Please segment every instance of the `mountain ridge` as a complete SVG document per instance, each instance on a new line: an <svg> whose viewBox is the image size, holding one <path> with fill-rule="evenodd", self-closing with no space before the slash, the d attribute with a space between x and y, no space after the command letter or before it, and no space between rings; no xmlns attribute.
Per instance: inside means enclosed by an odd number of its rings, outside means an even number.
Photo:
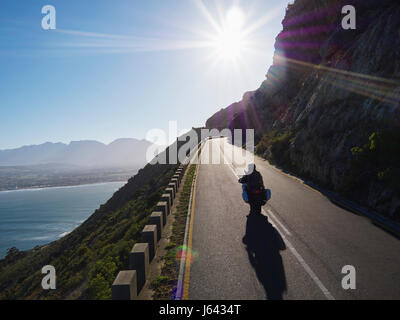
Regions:
<svg viewBox="0 0 400 320"><path fill-rule="evenodd" d="M107 144L94 140L88 140L72 141L68 144L60 142L53 143L47 142L37 145L29 145L13 149L0 150L0 166L16 166L41 165L49 163L56 164L65 164L86 167L141 167L147 162L145 158L146 150L152 144L144 139L141 140L133 138L119 138Z"/></svg>

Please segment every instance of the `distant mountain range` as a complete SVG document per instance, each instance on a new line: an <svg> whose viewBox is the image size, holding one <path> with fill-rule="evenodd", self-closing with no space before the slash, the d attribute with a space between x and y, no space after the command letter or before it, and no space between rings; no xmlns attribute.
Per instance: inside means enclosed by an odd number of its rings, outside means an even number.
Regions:
<svg viewBox="0 0 400 320"><path fill-rule="evenodd" d="M74 141L69 144L48 142L43 144L27 146L15 149L4 150L0 150L0 166L26 166L50 164L58 164L90 168L141 168L147 163L146 158L146 150L152 144L145 140L139 140L131 138L118 139L107 145L97 141Z"/></svg>

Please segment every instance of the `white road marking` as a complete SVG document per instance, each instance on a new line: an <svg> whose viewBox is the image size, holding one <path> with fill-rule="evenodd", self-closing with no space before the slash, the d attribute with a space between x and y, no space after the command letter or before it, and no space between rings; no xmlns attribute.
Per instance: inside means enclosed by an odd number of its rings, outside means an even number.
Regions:
<svg viewBox="0 0 400 320"><path fill-rule="evenodd" d="M291 232L285 227L273 213L272 211L268 209L268 212L272 218L274 218L276 222L280 225L282 229L288 236L292 236ZM234 169L233 165L229 162L227 161L225 153L223 153L224 158L225 162L231 170L236 177L237 178L239 179L239 177ZM262 212L266 217L267 215L264 210L265 209L262 209ZM221 150L222 152L222 149Z"/></svg>
<svg viewBox="0 0 400 320"><path fill-rule="evenodd" d="M271 217L279 224L282 229L288 236L292 236L291 232L285 227L273 213L270 209L267 209L268 212ZM263 208L262 210L265 216L266 215L267 215L264 210Z"/></svg>
<svg viewBox="0 0 400 320"><path fill-rule="evenodd" d="M298 261L302 266L315 283L320 289L328 300L335 300L335 299L329 291L324 285L318 277L293 246L290 242L291 241L287 240L285 236L281 234L281 235L285 242L287 247L289 248Z"/></svg>
<svg viewBox="0 0 400 320"><path fill-rule="evenodd" d="M291 234L288 230L277 218L272 212L272 211L268 209L268 213L270 214L271 220L271 224L277 229L285 243L297 260L306 272L322 292L328 300L336 300L333 296L329 291L324 285L315 273L298 252L291 243L286 237L274 223L274 221L279 224L284 231L287 235L291 236ZM231 170L237 179L239 178L234 169L231 163L227 161L226 157L224 153L221 148L224 158L225 162ZM263 215L266 215L263 209Z"/></svg>

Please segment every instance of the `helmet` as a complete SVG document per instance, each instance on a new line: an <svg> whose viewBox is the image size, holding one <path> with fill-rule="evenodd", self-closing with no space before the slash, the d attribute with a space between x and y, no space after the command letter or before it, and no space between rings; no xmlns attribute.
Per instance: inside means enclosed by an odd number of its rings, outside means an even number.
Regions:
<svg viewBox="0 0 400 320"><path fill-rule="evenodd" d="M245 172L248 175L254 172L256 168L256 165L253 163L250 164L249 163Z"/></svg>

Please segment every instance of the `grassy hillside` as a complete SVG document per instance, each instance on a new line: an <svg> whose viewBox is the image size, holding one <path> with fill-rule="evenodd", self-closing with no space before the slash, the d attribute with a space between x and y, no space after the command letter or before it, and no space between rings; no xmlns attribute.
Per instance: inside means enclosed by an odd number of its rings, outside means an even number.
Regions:
<svg viewBox="0 0 400 320"><path fill-rule="evenodd" d="M59 240L42 247L38 247L22 253L16 249L10 250L6 258L0 261L0 299L109 299L111 295L110 286L115 277L117 271L128 267L128 255L134 243L140 239L140 233L169 181L178 165L147 165L141 170L105 204L100 207L90 218L70 234ZM44 265L52 265L56 268L57 284L57 290L44 291L41 286L42 277L41 270Z"/></svg>

